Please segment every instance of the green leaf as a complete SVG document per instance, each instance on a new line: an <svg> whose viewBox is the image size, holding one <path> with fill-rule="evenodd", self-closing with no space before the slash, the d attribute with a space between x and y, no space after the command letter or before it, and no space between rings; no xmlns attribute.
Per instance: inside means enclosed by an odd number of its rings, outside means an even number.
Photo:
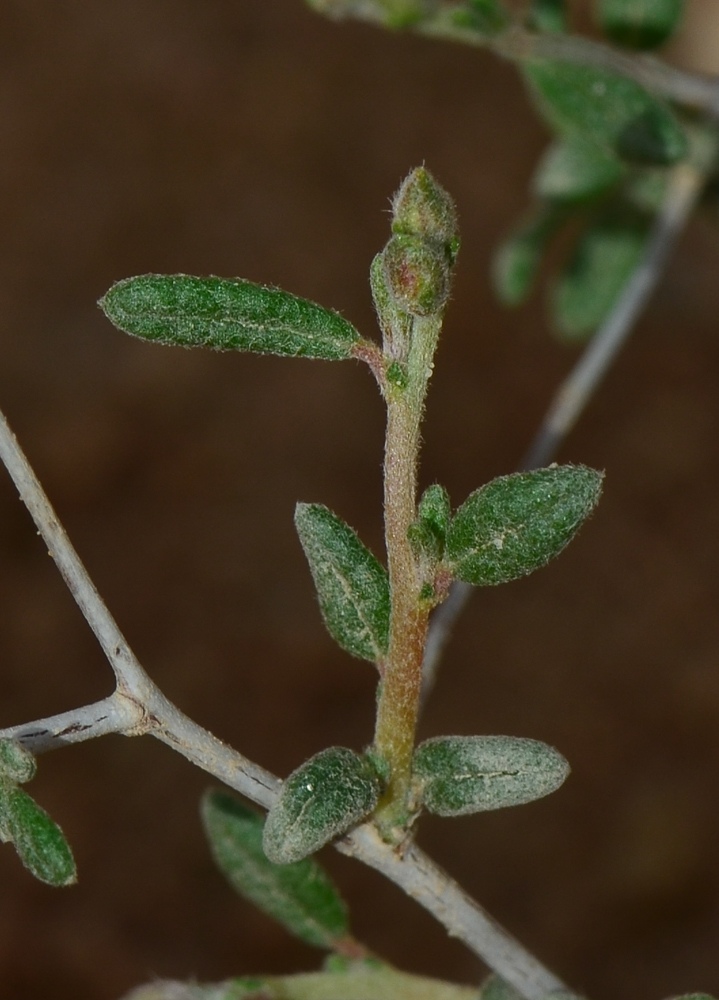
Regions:
<svg viewBox="0 0 719 1000"><path fill-rule="evenodd" d="M481 984L481 1000L522 1000L523 995L498 975L494 973L488 976Z"/></svg>
<svg viewBox="0 0 719 1000"><path fill-rule="evenodd" d="M531 573L558 555L574 536L599 499L603 474L584 466L565 465L505 476L495 479L470 495L452 520L447 537L446 560L452 573L459 579L475 585L494 585L510 581Z"/></svg>
<svg viewBox="0 0 719 1000"><path fill-rule="evenodd" d="M211 790L203 797L201 811L205 831L216 863L236 891L299 938L313 946L330 949L349 932L346 906L326 872L314 859L305 859L289 865L275 865L267 859L262 846L264 818L226 792Z"/></svg>
<svg viewBox="0 0 719 1000"><path fill-rule="evenodd" d="M495 292L502 303L509 306L519 306L528 296L535 280L543 257L552 238L566 218L564 207L541 202L496 249L492 263L492 279Z"/></svg>
<svg viewBox="0 0 719 1000"><path fill-rule="evenodd" d="M540 111L553 129L562 137L580 136L628 160L646 163L672 164L685 156L687 151L686 137L674 114L667 105L651 95L634 81L609 71L574 63L544 60L532 60L525 63L523 71Z"/></svg>
<svg viewBox="0 0 719 1000"><path fill-rule="evenodd" d="M533 185L535 194L540 198L556 200L572 204L580 204L597 198L619 181L624 172L623 164L615 157L607 153L605 148L580 136L573 136L566 140L554 143L542 158L534 177Z"/></svg>
<svg viewBox="0 0 719 1000"><path fill-rule="evenodd" d="M353 530L324 505L298 503L295 512L295 525L313 577L326 627L338 644L354 656L377 662L386 654L389 638L390 596L387 571L361 542Z"/></svg>
<svg viewBox="0 0 719 1000"><path fill-rule="evenodd" d="M381 782L369 760L346 748L331 747L317 754L294 771L284 782L279 797L268 813L263 836L264 852L273 863L284 865L307 857L363 819L374 810L381 792Z"/></svg>
<svg viewBox="0 0 719 1000"><path fill-rule="evenodd" d="M466 0L464 6L456 8L452 15L453 23L458 26L472 29L483 35L491 36L500 32L509 25L511 18L505 5L496 0Z"/></svg>
<svg viewBox="0 0 719 1000"><path fill-rule="evenodd" d="M566 32L568 22L566 4L566 0L531 0L527 16L527 25L532 29L543 32Z"/></svg>
<svg viewBox="0 0 719 1000"><path fill-rule="evenodd" d="M132 335L169 345L210 347L219 350L234 350L335 360L352 357L352 348L362 339L354 327L339 314L279 289L257 285L240 279L148 274L115 283L98 304L114 325Z"/></svg>
<svg viewBox="0 0 719 1000"><path fill-rule="evenodd" d="M641 260L649 237L650 223L647 217L626 216L605 217L589 225L580 237L570 260L551 291L551 308L556 329L565 339L580 340L590 336L609 314Z"/></svg>
<svg viewBox="0 0 719 1000"><path fill-rule="evenodd" d="M658 47L670 38L680 26L684 9L684 0L596 0L597 19L603 29L611 39L621 45L637 49L650 49Z"/></svg>
<svg viewBox="0 0 719 1000"><path fill-rule="evenodd" d="M427 524L440 539L444 540L451 518L451 508L449 496L445 488L438 484L433 484L424 491L420 499L418 507L418 514L419 520Z"/></svg>
<svg viewBox="0 0 719 1000"><path fill-rule="evenodd" d="M28 782L36 775L36 762L32 754L19 743L14 740L5 739L0 741L0 780L6 779L10 782L22 784Z"/></svg>
<svg viewBox="0 0 719 1000"><path fill-rule="evenodd" d="M2 783L0 787L0 839L13 843L22 862L37 879L53 886L64 886L76 882L76 866L69 846L60 828L38 804L26 793L16 786Z"/></svg>
<svg viewBox="0 0 719 1000"><path fill-rule="evenodd" d="M568 776L569 765L562 755L549 745L535 740L503 736L451 736L432 738L419 745L413 757L413 775L421 800L430 812L443 816L455 816L519 805L535 800L556 790Z"/></svg>

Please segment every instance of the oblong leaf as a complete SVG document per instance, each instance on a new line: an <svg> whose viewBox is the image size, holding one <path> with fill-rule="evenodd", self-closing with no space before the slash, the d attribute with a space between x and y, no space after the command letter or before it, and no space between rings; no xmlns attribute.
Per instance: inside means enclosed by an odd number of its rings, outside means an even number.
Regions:
<svg viewBox="0 0 719 1000"><path fill-rule="evenodd" d="M679 29L684 9L684 0L597 0L596 5L597 18L603 29L612 40L622 45L638 49L654 49L666 41Z"/></svg>
<svg viewBox="0 0 719 1000"><path fill-rule="evenodd" d="M532 60L525 63L523 71L540 111L553 129L563 136L580 135L632 161L672 164L687 154L686 136L670 108L632 80L609 71L575 63L546 60Z"/></svg>
<svg viewBox="0 0 719 1000"><path fill-rule="evenodd" d="M581 235L566 267L552 287L550 301L555 328L562 337L569 340L581 340L591 335L601 324L614 306L642 259L650 234L650 223L648 217L633 217L631 212L625 216L598 220L588 226Z"/></svg>
<svg viewBox="0 0 719 1000"><path fill-rule="evenodd" d="M569 773L569 764L559 752L547 744L536 740L503 736L450 736L432 738L419 745L413 757L413 776L422 802L429 811L442 816L457 816L524 804L549 794L561 785Z"/></svg>
<svg viewBox="0 0 719 1000"><path fill-rule="evenodd" d="M206 347L219 350L234 350L335 360L352 357L352 347L362 339L355 328L338 313L276 288L262 286L240 279L148 274L116 282L98 304L115 326L132 335L169 345Z"/></svg>
<svg viewBox="0 0 719 1000"><path fill-rule="evenodd" d="M263 848L268 858L275 863L282 865L307 857L363 819L373 811L381 793L381 782L369 760L347 748L332 747L321 751L294 771L283 784L279 797L268 813L263 836Z"/></svg>
<svg viewBox="0 0 719 1000"><path fill-rule="evenodd" d="M495 585L527 575L551 560L568 544L598 502L603 474L584 466L564 465L497 478L471 494L452 519L447 537L446 560L453 575L466 582L477 585Z"/></svg>
<svg viewBox="0 0 719 1000"><path fill-rule="evenodd" d="M4 786L0 792L0 826L4 839L12 842L22 862L37 879L53 886L63 886L75 883L77 876L75 862L70 848L60 828L42 808L26 793L16 786Z"/></svg>
<svg viewBox="0 0 719 1000"><path fill-rule="evenodd" d="M338 644L352 655L376 662L386 654L389 640L390 596L388 573L349 526L323 505L298 503L295 512L295 525L313 577L325 626Z"/></svg>
<svg viewBox="0 0 719 1000"><path fill-rule="evenodd" d="M603 147L580 136L552 144L541 160L533 180L534 192L541 198L558 200L572 204L584 203L601 195L620 179L625 169L620 161Z"/></svg>
<svg viewBox="0 0 719 1000"><path fill-rule="evenodd" d="M264 818L227 792L210 789L203 797L201 808L203 824L215 862L237 892L302 940L316 947L332 949L337 941L349 933L347 909L331 879L314 859L309 858L287 865L277 865L268 860L262 846Z"/></svg>

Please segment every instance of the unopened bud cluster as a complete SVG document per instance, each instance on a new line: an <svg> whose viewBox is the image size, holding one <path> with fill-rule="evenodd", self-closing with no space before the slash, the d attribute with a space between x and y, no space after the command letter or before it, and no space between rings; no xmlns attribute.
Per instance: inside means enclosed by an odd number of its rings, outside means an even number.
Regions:
<svg viewBox="0 0 719 1000"><path fill-rule="evenodd" d="M387 294L395 308L411 316L426 317L440 313L449 297L452 267L455 261L459 245L456 211L452 199L425 168L417 168L408 175L393 200L392 237L380 256L383 281Z"/></svg>

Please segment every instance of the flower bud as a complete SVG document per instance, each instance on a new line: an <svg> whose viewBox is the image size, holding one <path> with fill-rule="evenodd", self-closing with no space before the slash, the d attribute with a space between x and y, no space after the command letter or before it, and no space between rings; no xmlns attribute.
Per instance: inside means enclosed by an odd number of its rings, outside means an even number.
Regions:
<svg viewBox="0 0 719 1000"><path fill-rule="evenodd" d="M436 241L413 235L395 234L390 240L383 252L383 269L387 289L401 310L414 316L428 316L440 312L446 303L450 289L450 263L442 246Z"/></svg>
<svg viewBox="0 0 719 1000"><path fill-rule="evenodd" d="M459 247L458 225L455 207L451 197L437 182L428 170L421 166L413 170L403 182L393 200L393 217L392 228L394 233L422 237L440 243L445 247L450 259L453 264Z"/></svg>

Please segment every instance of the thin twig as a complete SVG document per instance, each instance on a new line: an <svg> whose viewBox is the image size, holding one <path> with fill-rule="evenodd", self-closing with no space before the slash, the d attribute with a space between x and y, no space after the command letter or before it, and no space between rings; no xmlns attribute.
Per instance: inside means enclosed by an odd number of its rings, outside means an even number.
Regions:
<svg viewBox="0 0 719 1000"><path fill-rule="evenodd" d="M543 467L553 460L559 448L578 420L627 339L661 276L670 253L701 192L709 159L713 154L713 150L703 152L701 164L682 163L671 171L667 192L662 208L656 218L642 259L611 312L556 393L532 444L519 467L520 471ZM437 610L431 620L423 665L423 703L434 685L439 664L454 627L475 588L465 583L456 582L451 586L449 597Z"/></svg>
<svg viewBox="0 0 719 1000"><path fill-rule="evenodd" d="M445 3L435 12L405 29L430 38L456 42L479 48L486 48L507 59L520 63L530 58L553 59L587 65L617 73L634 80L653 93L704 112L713 117L719 117L719 84L715 77L681 70L651 56L623 52L603 43L579 36L561 33L537 33L516 24L495 35L483 33L463 24L455 18L457 12L466 10L465 4ZM351 18L388 28L387 9L377 0L311 0L316 9L334 18Z"/></svg>
<svg viewBox="0 0 719 1000"><path fill-rule="evenodd" d="M169 702L137 661L89 577L5 419L0 412L0 454L66 582L115 671L118 687L115 695L95 705L1 732L0 736L17 736L29 748L40 751L110 732L136 735L148 732L257 804L269 809L277 797L282 781L210 734ZM337 843L338 848L380 871L432 913L451 935L459 937L474 953L529 1000L540 1000L550 991L562 988L562 983L498 925L453 880L412 844L402 855L380 839L373 825L364 824ZM133 702L136 711L126 713L126 726L122 724L122 702ZM62 729L73 728L62 739Z"/></svg>

